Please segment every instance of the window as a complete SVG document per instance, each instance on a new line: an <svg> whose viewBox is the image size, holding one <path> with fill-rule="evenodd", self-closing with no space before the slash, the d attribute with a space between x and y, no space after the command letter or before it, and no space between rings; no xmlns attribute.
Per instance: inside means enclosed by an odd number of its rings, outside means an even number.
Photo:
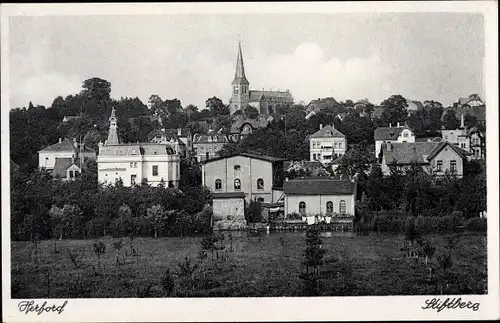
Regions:
<svg viewBox="0 0 500 323"><path fill-rule="evenodd" d="M235 171L240 171L241 167L240 165L235 165L234 168Z"/></svg>
<svg viewBox="0 0 500 323"><path fill-rule="evenodd" d="M329 201L326 204L326 213L328 214L332 214L333 212L333 202Z"/></svg>
<svg viewBox="0 0 500 323"><path fill-rule="evenodd" d="M339 148L342 148L342 142L339 143Z"/></svg>
<svg viewBox="0 0 500 323"><path fill-rule="evenodd" d="M215 182L215 189L217 190L221 190L222 188L222 181L220 179L216 179Z"/></svg>
<svg viewBox="0 0 500 323"><path fill-rule="evenodd" d="M465 143L461 143L461 148L466 148L466 144Z"/></svg>
<svg viewBox="0 0 500 323"><path fill-rule="evenodd" d="M450 171L452 172L456 172L456 162L455 160L451 160L450 163Z"/></svg>
<svg viewBox="0 0 500 323"><path fill-rule="evenodd" d="M69 171L69 177L72 178L74 177L74 175L73 171Z"/></svg>
<svg viewBox="0 0 500 323"><path fill-rule="evenodd" d="M342 214L346 213L346 202L345 200L341 200L339 204L339 212Z"/></svg>
<svg viewBox="0 0 500 323"><path fill-rule="evenodd" d="M257 189L262 190L264 189L264 180L261 178L260 177L257 181Z"/></svg>
<svg viewBox="0 0 500 323"><path fill-rule="evenodd" d="M174 186L173 181L168 181L168 187L170 188L174 188Z"/></svg>
<svg viewBox="0 0 500 323"><path fill-rule="evenodd" d="M264 202L264 198L260 197L256 200L261 203Z"/></svg>
<svg viewBox="0 0 500 323"><path fill-rule="evenodd" d="M154 176L158 176L158 165L153 165L152 170L152 175Z"/></svg>
<svg viewBox="0 0 500 323"><path fill-rule="evenodd" d="M313 153L313 160L317 160L317 154L315 153Z"/></svg>
<svg viewBox="0 0 500 323"><path fill-rule="evenodd" d="M209 160L210 159L209 154L209 152L206 152L206 160Z"/></svg>
<svg viewBox="0 0 500 323"><path fill-rule="evenodd" d="M304 202L300 202L299 205L299 214L300 214L304 215L306 212L306 203Z"/></svg>
<svg viewBox="0 0 500 323"><path fill-rule="evenodd" d="M443 171L442 170L443 161L439 160L438 159L437 164L436 170L439 172Z"/></svg>
<svg viewBox="0 0 500 323"><path fill-rule="evenodd" d="M234 189L236 190L240 190L241 188L241 183L239 179L235 179L234 182Z"/></svg>
<svg viewBox="0 0 500 323"><path fill-rule="evenodd" d="M238 89L239 91L238 86L234 86L234 94L238 94L239 93Z"/></svg>
<svg viewBox="0 0 500 323"><path fill-rule="evenodd" d="M131 185L135 185L136 183L136 176L138 175L131 175Z"/></svg>
<svg viewBox="0 0 500 323"><path fill-rule="evenodd" d="M331 160L332 158L332 156L330 155L325 155L324 158L326 160Z"/></svg>

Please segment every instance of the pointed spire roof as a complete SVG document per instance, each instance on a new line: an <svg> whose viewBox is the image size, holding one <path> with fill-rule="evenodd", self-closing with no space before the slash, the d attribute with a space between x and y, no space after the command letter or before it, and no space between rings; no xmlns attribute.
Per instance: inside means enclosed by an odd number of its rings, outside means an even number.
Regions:
<svg viewBox="0 0 500 323"><path fill-rule="evenodd" d="M117 132L117 121L115 113L115 109L113 106L112 110L111 115L109 119L110 122L110 126L108 134L108 138L106 142L106 145L118 145L119 143L119 138Z"/></svg>
<svg viewBox="0 0 500 323"><path fill-rule="evenodd" d="M241 41L239 41L239 45L238 52L236 67L235 73L235 77L232 83L234 84L237 83L244 83L248 85L249 83L247 79L246 79L243 61L241 45Z"/></svg>

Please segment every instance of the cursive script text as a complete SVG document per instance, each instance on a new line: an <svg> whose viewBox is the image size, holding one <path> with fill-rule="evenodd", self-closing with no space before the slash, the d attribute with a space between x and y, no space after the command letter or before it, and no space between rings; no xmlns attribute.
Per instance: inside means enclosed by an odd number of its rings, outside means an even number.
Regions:
<svg viewBox="0 0 500 323"><path fill-rule="evenodd" d="M37 315L40 315L45 312L56 312L60 315L64 310L65 306L67 305L68 301L64 301L64 303L63 304L58 306L54 305L50 306L51 305L47 305L47 301L44 301L41 305L39 304L35 304L35 301L31 300L32 301L21 301L18 305L20 312L24 312L26 314L33 312L37 313Z"/></svg>
<svg viewBox="0 0 500 323"><path fill-rule="evenodd" d="M422 309L434 309L440 312L445 309L458 309L456 308L462 309L466 308L467 309L471 309L478 312L480 303L475 303L468 301L463 300L459 297L460 298L452 298L454 299L447 298L443 301L439 298L427 299L425 302L426 306L423 306Z"/></svg>

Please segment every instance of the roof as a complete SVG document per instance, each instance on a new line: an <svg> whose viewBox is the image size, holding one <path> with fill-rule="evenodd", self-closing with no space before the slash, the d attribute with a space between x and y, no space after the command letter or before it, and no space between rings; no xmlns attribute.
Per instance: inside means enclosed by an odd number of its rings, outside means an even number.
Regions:
<svg viewBox="0 0 500 323"><path fill-rule="evenodd" d="M216 193L212 193L212 198L214 199L233 198L245 198L246 196L244 192L223 192L219 193L215 192Z"/></svg>
<svg viewBox="0 0 500 323"><path fill-rule="evenodd" d="M469 153L447 142L441 141L443 142L426 142L404 143L392 143L390 152L387 149L387 144L383 144L381 151L383 155L385 155L387 164L396 164L405 165L413 163L422 164L428 164L440 151L446 147L451 147L461 158L465 158Z"/></svg>
<svg viewBox="0 0 500 323"><path fill-rule="evenodd" d="M75 152L75 148L74 143L69 140L68 138L64 138L64 139L57 143L49 146L39 151L40 152Z"/></svg>
<svg viewBox="0 0 500 323"><path fill-rule="evenodd" d="M338 103L333 97L326 97L324 98L319 98L315 100L311 100L309 104L307 106L308 110L313 109L317 111L328 107L332 107L339 104Z"/></svg>
<svg viewBox="0 0 500 323"><path fill-rule="evenodd" d="M212 133L210 134L195 134L193 137L193 144L216 143L226 143L229 141L226 135L225 135L218 133ZM209 140L210 137L210 142Z"/></svg>
<svg viewBox="0 0 500 323"><path fill-rule="evenodd" d="M298 166L303 168L310 169L324 168L324 166L321 162L317 161L310 161L302 160L300 161L285 161L284 164L284 169L287 170L291 168L293 166Z"/></svg>
<svg viewBox="0 0 500 323"><path fill-rule="evenodd" d="M148 140L151 140L158 135L167 137L168 141L171 138L177 139L175 138L180 137L188 137L188 139L191 135L190 129L186 128L181 128L175 129L157 129L150 132L148 136ZM179 129L181 130L180 131L180 135L178 135L178 134Z"/></svg>
<svg viewBox="0 0 500 323"><path fill-rule="evenodd" d="M374 130L374 140L396 140L399 136L404 128L409 129L409 128L404 126L402 127L379 127Z"/></svg>
<svg viewBox="0 0 500 323"><path fill-rule="evenodd" d="M250 90L249 93L249 100L250 102L261 101L261 100L266 101L280 101L293 102L293 98L291 94L288 90L286 91L261 90Z"/></svg>
<svg viewBox="0 0 500 323"><path fill-rule="evenodd" d="M290 180L284 182L284 193L287 195L348 195L355 194L357 182L349 180L340 180L328 178L320 178L298 178Z"/></svg>
<svg viewBox="0 0 500 323"><path fill-rule="evenodd" d="M267 119L266 118L259 115L259 119L239 118L232 124L230 132L233 134L236 134L241 132L243 127L245 124L249 124L252 128L252 129L263 128L267 127L268 123Z"/></svg>
<svg viewBox="0 0 500 323"><path fill-rule="evenodd" d="M235 153L225 156L218 157L207 160L201 163L205 164L220 160L234 157L238 156L242 156L250 158L253 158L266 161L273 163L274 162L283 161L283 159L271 156L259 154L257 153L244 152L242 153Z"/></svg>
<svg viewBox="0 0 500 323"><path fill-rule="evenodd" d="M326 138L339 137L343 138L346 136L337 130L331 125L327 125L310 136L308 137L311 138Z"/></svg>
<svg viewBox="0 0 500 323"><path fill-rule="evenodd" d="M66 178L66 172L68 168L74 164L79 168L80 168L80 164L79 159L74 160L71 158L56 158L54 167L53 172L53 176L57 176L62 178Z"/></svg>
<svg viewBox="0 0 500 323"><path fill-rule="evenodd" d="M130 144L105 145L100 148L99 156L128 156L151 155L174 155L174 150L169 144L153 143L128 143Z"/></svg>

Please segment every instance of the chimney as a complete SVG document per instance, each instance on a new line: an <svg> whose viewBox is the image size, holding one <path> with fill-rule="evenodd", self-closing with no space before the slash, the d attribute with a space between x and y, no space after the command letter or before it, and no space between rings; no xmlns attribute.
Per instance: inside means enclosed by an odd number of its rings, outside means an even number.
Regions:
<svg viewBox="0 0 500 323"><path fill-rule="evenodd" d="M461 123L460 127L461 129L465 128L464 121L464 115L462 112L461 117Z"/></svg>
<svg viewBox="0 0 500 323"><path fill-rule="evenodd" d="M285 182L286 182L290 179L288 177L285 177Z"/></svg>
<svg viewBox="0 0 500 323"><path fill-rule="evenodd" d="M397 127L400 127L400 122L397 122Z"/></svg>
<svg viewBox="0 0 500 323"><path fill-rule="evenodd" d="M392 123L389 123L389 127L392 127Z"/></svg>
<svg viewBox="0 0 500 323"><path fill-rule="evenodd" d="M182 129L181 128L177 128L177 136L181 136L181 131Z"/></svg>
<svg viewBox="0 0 500 323"><path fill-rule="evenodd" d="M320 124L320 128L319 129L321 130L323 126L324 125Z"/></svg>
<svg viewBox="0 0 500 323"><path fill-rule="evenodd" d="M62 141L62 138L59 138L59 143L63 142Z"/></svg>

